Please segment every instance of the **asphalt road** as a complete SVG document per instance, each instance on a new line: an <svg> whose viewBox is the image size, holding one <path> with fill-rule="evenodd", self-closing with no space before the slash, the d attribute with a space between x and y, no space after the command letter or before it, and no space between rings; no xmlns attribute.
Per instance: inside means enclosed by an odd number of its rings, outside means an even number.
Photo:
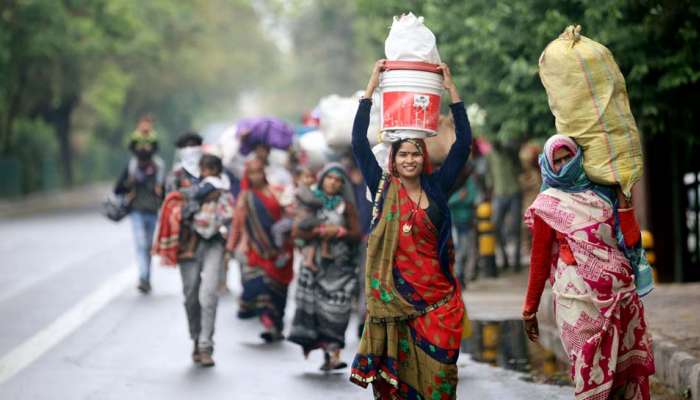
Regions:
<svg viewBox="0 0 700 400"><path fill-rule="evenodd" d="M323 357L317 351L306 361L298 346L286 342L264 346L258 336L260 328L256 321L242 321L235 318L238 277L233 274L228 279L234 292L221 298L217 320L215 368L201 369L190 362L191 343L188 338L178 271L155 266L152 295L142 296L135 289L137 275L129 220L117 225L92 212L61 214L0 221L0 310L0 399L193 399L333 399L371 399L371 393L350 383L346 371L330 374L318 372ZM465 354L460 359L459 399L567 399L572 397L571 389L525 382L515 373L473 362ZM348 346L343 357L350 363L357 344L354 321L348 332ZM288 319L294 310L291 303L287 311Z"/></svg>

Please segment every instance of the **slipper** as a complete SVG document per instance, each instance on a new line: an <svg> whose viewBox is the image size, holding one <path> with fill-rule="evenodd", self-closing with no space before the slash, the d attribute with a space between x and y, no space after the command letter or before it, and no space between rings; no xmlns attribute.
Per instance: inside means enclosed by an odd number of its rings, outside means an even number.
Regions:
<svg viewBox="0 0 700 400"><path fill-rule="evenodd" d="M320 370L325 372L347 368L347 363L341 361L335 364L329 361L325 361L320 368Z"/></svg>
<svg viewBox="0 0 700 400"><path fill-rule="evenodd" d="M264 332L260 334L260 337L267 343L271 343L283 340L284 336L281 334L273 332Z"/></svg>
<svg viewBox="0 0 700 400"><path fill-rule="evenodd" d="M329 361L327 361L323 363L319 369L324 372L331 371L332 369L331 365Z"/></svg>
<svg viewBox="0 0 700 400"><path fill-rule="evenodd" d="M337 370L347 368L347 363L345 362L340 361L332 367L333 370Z"/></svg>

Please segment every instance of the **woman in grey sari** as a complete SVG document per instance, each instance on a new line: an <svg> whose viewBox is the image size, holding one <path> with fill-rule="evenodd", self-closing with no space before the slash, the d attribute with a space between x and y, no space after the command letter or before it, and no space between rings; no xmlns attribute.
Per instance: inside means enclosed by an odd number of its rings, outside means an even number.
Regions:
<svg viewBox="0 0 700 400"><path fill-rule="evenodd" d="M340 360L340 352L345 344L345 334L352 309L352 302L355 297L358 286L357 271L357 250L361 237L361 233L354 200L354 194L345 170L340 163L329 163L318 175L319 186L313 192L316 198L322 202L323 206L316 214L324 222L315 228L303 230L297 225L292 231L295 238L315 247L313 254L313 262L303 266L299 274L295 298L296 310L288 340L301 345L305 356L314 349L323 349L325 356L325 363L320 368L325 371L344 368L348 365Z"/></svg>

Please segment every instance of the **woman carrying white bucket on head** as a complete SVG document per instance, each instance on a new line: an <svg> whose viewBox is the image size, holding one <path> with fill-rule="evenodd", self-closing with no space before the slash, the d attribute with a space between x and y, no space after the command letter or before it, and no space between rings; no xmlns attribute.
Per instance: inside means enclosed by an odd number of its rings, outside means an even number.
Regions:
<svg viewBox="0 0 700 400"><path fill-rule="evenodd" d="M353 128L353 152L375 202L374 220L368 243L365 281L367 309L367 315L358 353L353 363L351 381L364 387L372 383L376 399L441 398L455 398L458 377L456 362L459 355L465 312L460 286L453 273L453 247L451 239L451 218L447 203L447 196L469 155L471 142L471 131L463 103L460 99L446 64L439 65L444 77L443 87L449 91L452 101L451 108L456 126L456 140L441 168L433 171L424 141L420 139L403 139L392 144L386 174L375 158L366 137L373 92L378 85L384 59L376 63L364 96L360 101Z"/></svg>

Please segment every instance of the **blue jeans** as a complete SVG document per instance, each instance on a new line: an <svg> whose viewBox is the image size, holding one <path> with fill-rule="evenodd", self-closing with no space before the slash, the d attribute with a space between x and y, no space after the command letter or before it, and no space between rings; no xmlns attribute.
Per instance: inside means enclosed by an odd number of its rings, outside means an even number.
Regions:
<svg viewBox="0 0 700 400"><path fill-rule="evenodd" d="M459 227L453 227L452 236L455 249L455 275L465 287L468 282L475 279L477 274L476 267L478 256L478 251L476 230L473 224Z"/></svg>
<svg viewBox="0 0 700 400"><path fill-rule="evenodd" d="M137 257L139 268L139 277L141 281L150 282L151 247L157 220L157 214L152 212L136 210L132 210L129 215L132 223Z"/></svg>

